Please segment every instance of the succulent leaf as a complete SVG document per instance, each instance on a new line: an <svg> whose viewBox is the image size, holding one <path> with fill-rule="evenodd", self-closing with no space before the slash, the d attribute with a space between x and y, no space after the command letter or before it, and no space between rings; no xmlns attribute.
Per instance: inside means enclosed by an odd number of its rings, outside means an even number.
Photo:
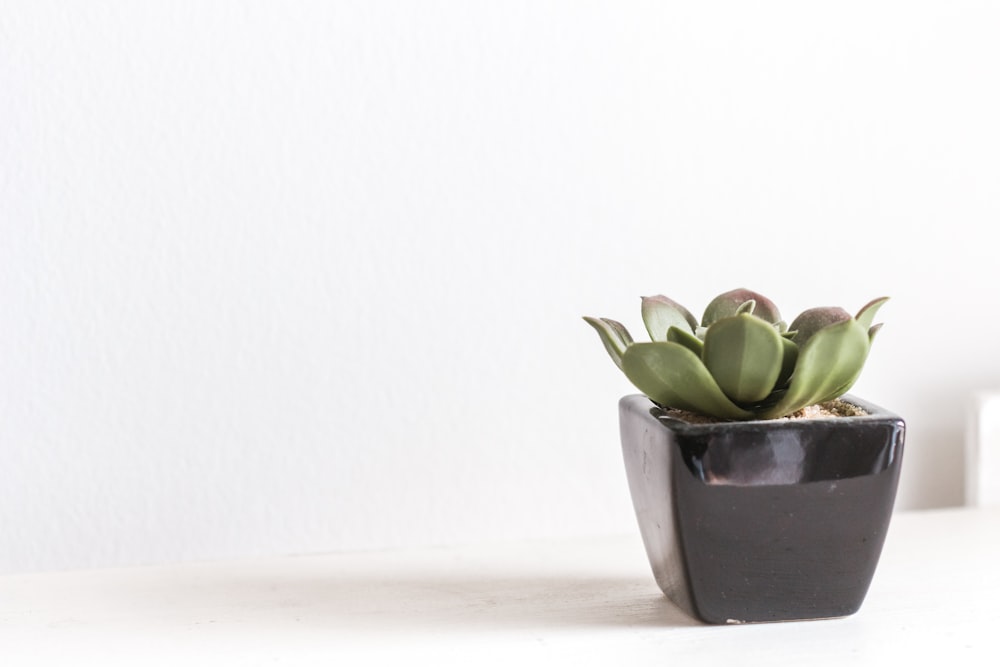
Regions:
<svg viewBox="0 0 1000 667"><path fill-rule="evenodd" d="M626 328L621 323L607 318L586 317L582 318L597 331L609 355L617 366L622 370L622 358L627 347L632 344L633 340Z"/></svg>
<svg viewBox="0 0 1000 667"><path fill-rule="evenodd" d="M704 343L694 335L688 331L684 329L676 327L671 327L667 332L667 340L685 346L700 358L702 357Z"/></svg>
<svg viewBox="0 0 1000 667"><path fill-rule="evenodd" d="M633 338L624 325L617 321L607 318L600 318L603 322L611 327L619 337L623 345L626 347L634 342Z"/></svg>
<svg viewBox="0 0 1000 667"><path fill-rule="evenodd" d="M746 289L740 288L722 294L714 298L705 309L701 325L708 327L720 319L733 316L739 313L739 308L748 301L754 301L753 315L773 324L781 321L781 317L777 307L770 299L758 293Z"/></svg>
<svg viewBox="0 0 1000 667"><path fill-rule="evenodd" d="M704 363L722 390L729 398L738 403L754 403L765 399L774 388L782 368L784 349L780 335L770 324L750 314L745 313L719 320L710 326L706 335L703 356Z"/></svg>
<svg viewBox="0 0 1000 667"><path fill-rule="evenodd" d="M752 417L751 413L739 407L727 398L702 362L691 350L680 344L672 342L634 343L627 348L623 357L623 371L636 387L654 401L662 405L730 419L748 419Z"/></svg>
<svg viewBox="0 0 1000 667"><path fill-rule="evenodd" d="M835 323L851 319L851 315L844 309L837 307L819 307L809 309L800 314L792 323L790 328L798 332L793 339L800 347L804 346L813 335L820 330Z"/></svg>
<svg viewBox="0 0 1000 667"><path fill-rule="evenodd" d="M871 326L868 331L869 343L873 342L877 334L881 329L884 324L881 323Z"/></svg>
<svg viewBox="0 0 1000 667"><path fill-rule="evenodd" d="M781 339L783 350L781 369L777 380L775 384L775 388L783 388L788 382L794 370L798 358L799 350L798 345L788 338L782 337Z"/></svg>
<svg viewBox="0 0 1000 667"><path fill-rule="evenodd" d="M807 405L820 404L835 400L847 392L857 379L857 376L842 385L833 389Z"/></svg>
<svg viewBox="0 0 1000 667"><path fill-rule="evenodd" d="M646 329L652 341L666 341L667 329L674 326L691 331L697 326L697 322L693 316L685 307L663 295L658 295L650 297L642 297L641 313Z"/></svg>
<svg viewBox="0 0 1000 667"><path fill-rule="evenodd" d="M759 415L765 419L775 418L794 412L803 407L834 398L846 392L853 384L861 372L869 350L868 332L852 318L821 329L800 349L795 369L787 392L778 403Z"/></svg>
<svg viewBox="0 0 1000 667"><path fill-rule="evenodd" d="M855 319L866 329L870 329L875 316L880 308L889 300L889 297L881 297L871 301L860 309Z"/></svg>

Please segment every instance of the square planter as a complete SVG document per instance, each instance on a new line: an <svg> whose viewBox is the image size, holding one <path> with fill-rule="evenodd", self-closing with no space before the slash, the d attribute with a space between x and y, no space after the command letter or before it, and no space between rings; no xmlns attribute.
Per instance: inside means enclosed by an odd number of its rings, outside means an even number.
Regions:
<svg viewBox="0 0 1000 667"><path fill-rule="evenodd" d="M866 410L865 416L693 424L674 418L643 395L629 395L619 402L622 444L628 482L644 545L656 580L666 595L686 612L708 623L745 623L842 617L859 610L874 574L891 517L900 471L905 429L903 419L879 407L848 396L841 399Z"/></svg>

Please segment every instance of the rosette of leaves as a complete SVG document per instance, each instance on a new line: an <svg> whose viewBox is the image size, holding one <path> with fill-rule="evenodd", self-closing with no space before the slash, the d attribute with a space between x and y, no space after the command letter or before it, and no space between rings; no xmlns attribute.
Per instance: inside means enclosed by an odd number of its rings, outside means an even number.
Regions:
<svg viewBox="0 0 1000 667"><path fill-rule="evenodd" d="M854 317L840 307L819 307L804 311L787 326L773 301L751 290L737 289L719 295L708 304L700 324L685 307L663 295L642 298L642 317L651 342L635 342L622 323L606 318L583 318L596 330L613 361L639 390L661 406L680 409L726 420L774 419L791 414L807 406L830 401L846 393L859 377L880 324L871 324L878 310L889 298L872 299Z"/></svg>

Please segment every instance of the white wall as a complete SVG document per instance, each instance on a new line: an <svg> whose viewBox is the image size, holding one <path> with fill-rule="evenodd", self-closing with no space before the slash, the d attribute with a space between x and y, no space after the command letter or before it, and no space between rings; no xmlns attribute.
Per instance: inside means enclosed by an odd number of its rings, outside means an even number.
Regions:
<svg viewBox="0 0 1000 667"><path fill-rule="evenodd" d="M616 399L631 390L580 315L616 316L639 332L638 295L662 291L699 311L713 294L742 285L770 294L790 317L808 306L837 304L854 311L874 296L892 295L880 318L886 323L855 393L901 413L911 426L898 508L959 504L962 498L962 413L973 390L1000 386L997 252L994 243L1000 176L1000 8L989 2L810 3L456 2L233 2L5 3L0 14L0 571L11 571L634 531L617 438Z"/></svg>

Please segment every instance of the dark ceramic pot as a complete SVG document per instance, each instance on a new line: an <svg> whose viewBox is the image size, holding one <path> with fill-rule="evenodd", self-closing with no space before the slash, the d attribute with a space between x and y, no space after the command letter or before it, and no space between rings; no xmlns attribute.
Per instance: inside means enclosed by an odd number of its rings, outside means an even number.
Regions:
<svg viewBox="0 0 1000 667"><path fill-rule="evenodd" d="M710 623L742 623L842 617L858 611L870 585L889 525L900 472L905 426L901 417L850 396L843 399L868 411L866 416L802 420L784 420L691 424L671 417L643 395L629 395L620 400L620 422L626 473L643 541L657 583L671 600L695 617Z"/></svg>

